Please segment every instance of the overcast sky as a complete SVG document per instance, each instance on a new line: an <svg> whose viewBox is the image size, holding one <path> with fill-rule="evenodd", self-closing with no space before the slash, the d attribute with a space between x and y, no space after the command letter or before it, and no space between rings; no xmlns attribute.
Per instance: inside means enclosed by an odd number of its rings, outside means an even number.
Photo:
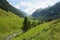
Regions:
<svg viewBox="0 0 60 40"><path fill-rule="evenodd" d="M37 9L40 8L46 8L46 7L54 5L55 3L60 1L60 0L7 0L11 5L25 12L30 15L31 14Z"/></svg>

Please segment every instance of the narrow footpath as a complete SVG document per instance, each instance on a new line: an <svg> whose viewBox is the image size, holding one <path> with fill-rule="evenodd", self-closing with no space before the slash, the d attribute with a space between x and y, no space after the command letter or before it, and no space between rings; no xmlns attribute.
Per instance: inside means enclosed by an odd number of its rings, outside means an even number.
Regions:
<svg viewBox="0 0 60 40"><path fill-rule="evenodd" d="M18 31L20 32L16 32L8 35L5 39L6 40L11 40L12 38L17 36L23 33L22 31Z"/></svg>

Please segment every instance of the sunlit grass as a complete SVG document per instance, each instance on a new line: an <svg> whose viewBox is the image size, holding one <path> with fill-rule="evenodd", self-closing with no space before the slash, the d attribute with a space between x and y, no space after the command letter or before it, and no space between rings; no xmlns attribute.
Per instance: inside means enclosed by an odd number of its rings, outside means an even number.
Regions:
<svg viewBox="0 0 60 40"><path fill-rule="evenodd" d="M16 38L15 39L13 38L13 40L23 40L23 39L28 39L29 40L32 37L36 35L37 36L36 34L40 33L42 30L46 28L46 29L49 28L49 26L53 24L53 22L55 22L56 20L51 22L44 23L38 26L37 26L27 31L27 32L20 35L19 37ZM41 36L43 36L42 34ZM49 31L48 31L49 34ZM46 34L47 32L45 33ZM43 33L42 33L43 34ZM32 39L31 40L32 40Z"/></svg>
<svg viewBox="0 0 60 40"><path fill-rule="evenodd" d="M16 32L20 30L22 26L23 20L24 19L16 15L11 12L7 12L1 9L0 10L0 40L3 40L5 36L6 36L14 32Z"/></svg>

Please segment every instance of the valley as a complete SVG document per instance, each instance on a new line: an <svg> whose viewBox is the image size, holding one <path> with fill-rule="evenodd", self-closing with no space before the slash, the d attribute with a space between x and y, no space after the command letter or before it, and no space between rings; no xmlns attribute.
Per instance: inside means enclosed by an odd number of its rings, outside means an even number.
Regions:
<svg viewBox="0 0 60 40"><path fill-rule="evenodd" d="M9 4L9 2L5 0L1 0L0 3L0 40L60 40L60 2L59 2L54 5L50 7L48 7L44 9L38 9L33 13L31 13L33 14L28 16L25 12L18 9Z"/></svg>

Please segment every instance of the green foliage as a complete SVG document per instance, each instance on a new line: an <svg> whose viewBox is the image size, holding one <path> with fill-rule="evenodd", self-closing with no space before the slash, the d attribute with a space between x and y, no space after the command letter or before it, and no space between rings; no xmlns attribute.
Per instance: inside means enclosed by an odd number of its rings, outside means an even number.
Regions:
<svg viewBox="0 0 60 40"><path fill-rule="evenodd" d="M30 29L30 22L26 16L24 19L22 30L25 32Z"/></svg>
<svg viewBox="0 0 60 40"><path fill-rule="evenodd" d="M36 22L33 21L31 25L32 27L36 27Z"/></svg>
<svg viewBox="0 0 60 40"><path fill-rule="evenodd" d="M28 29L32 28L31 27L31 23L32 22L28 21L28 26L29 28Z"/></svg>

